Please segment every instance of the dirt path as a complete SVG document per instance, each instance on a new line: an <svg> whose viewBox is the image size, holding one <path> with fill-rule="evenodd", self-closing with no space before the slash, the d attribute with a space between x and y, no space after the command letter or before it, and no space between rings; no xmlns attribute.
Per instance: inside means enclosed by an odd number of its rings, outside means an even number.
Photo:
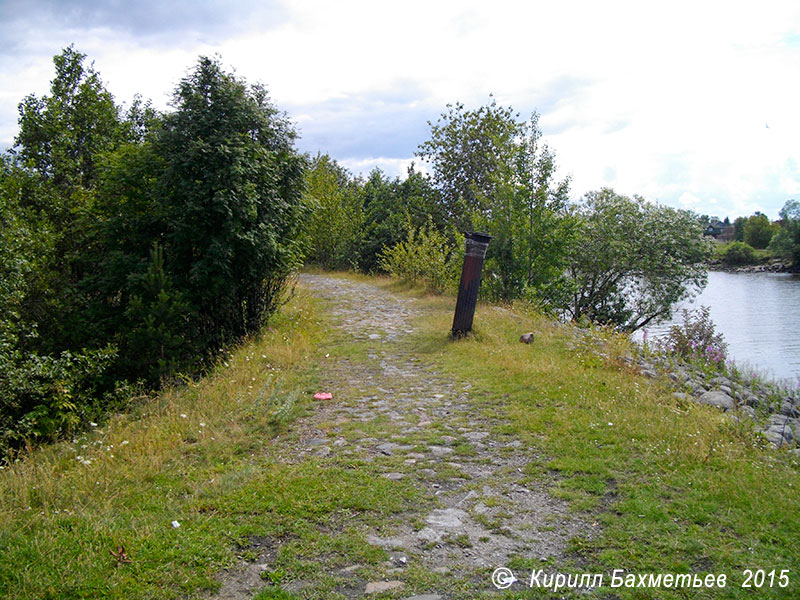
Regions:
<svg viewBox="0 0 800 600"><path fill-rule="evenodd" d="M500 415L487 415L470 396L470 386L424 366L405 342L414 331L414 321L421 311L413 300L398 297L369 284L319 275L301 275L301 284L315 295L327 301L340 329L366 349L366 359L335 360L324 372L335 399L318 404L314 413L293 423L294 438L283 459L298 462L312 457L353 458L376 465L386 479L413 483L430 502L414 507L366 535L368 543L384 548L392 565L371 581L355 575L360 565L338 570L338 575L353 573L354 581L336 591L349 598L371 597L376 591L396 589L395 598L448 599L461 597L462 586L469 581L473 593L495 591L490 578L495 568L507 565L512 557L537 563L562 557L569 539L586 531L586 525L567 512L565 504L553 498L546 490L522 486L524 466L536 455L517 440L500 433L503 424ZM404 574L411 566L431 573L430 590L412 589L404 583ZM227 581L219 597L239 598L234 589L247 587L245 574L237 581ZM304 598L306 581L283 586Z"/></svg>

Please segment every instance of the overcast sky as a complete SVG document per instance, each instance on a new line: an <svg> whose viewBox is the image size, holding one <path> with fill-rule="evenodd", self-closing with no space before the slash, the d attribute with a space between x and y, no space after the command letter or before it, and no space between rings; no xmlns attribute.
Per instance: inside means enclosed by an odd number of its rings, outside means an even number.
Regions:
<svg viewBox="0 0 800 600"><path fill-rule="evenodd" d="M697 212L731 218L761 210L774 219L786 200L800 195L800 1L708 2L701 0L656 2L460 0L456 1L302 0L260 2L211 0L0 0L0 149L10 146L17 131L17 105L28 93L47 94L54 72L51 58L71 43L88 56L119 103L129 103L136 92L166 110L173 89L201 55L219 54L223 64L251 82L266 83L274 102L298 124L301 151L326 151L356 174L378 165L389 175L403 175L418 145L429 136L428 120L435 120L448 103L460 101L473 109L487 102L490 95L526 116L537 110L546 143L555 151L562 174L573 176L572 197L603 186Z"/></svg>

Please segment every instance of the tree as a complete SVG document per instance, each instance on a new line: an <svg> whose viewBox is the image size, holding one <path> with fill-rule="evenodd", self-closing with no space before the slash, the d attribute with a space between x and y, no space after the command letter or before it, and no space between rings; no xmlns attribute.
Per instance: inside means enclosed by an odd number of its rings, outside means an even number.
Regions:
<svg viewBox="0 0 800 600"><path fill-rule="evenodd" d="M288 276L301 260L300 233L304 212L302 193L305 160L294 150L295 131L285 115L272 104L263 85L250 86L233 75L223 71L218 61L202 57L193 71L179 83L173 101L176 111L165 116L154 142L154 152L166 166L157 183L165 221L163 243L165 271L196 311L197 333L207 348L257 331L278 304Z"/></svg>
<svg viewBox="0 0 800 600"><path fill-rule="evenodd" d="M747 217L743 217L739 216L734 221L734 241L744 242L744 228L747 221Z"/></svg>
<svg viewBox="0 0 800 600"><path fill-rule="evenodd" d="M795 267L800 266L800 202L793 200L788 200L780 211L781 223L780 228L772 238L769 245L769 249L777 255L792 262Z"/></svg>
<svg viewBox="0 0 800 600"><path fill-rule="evenodd" d="M476 222L493 236L487 255L487 294L495 299L510 300L522 297L537 301L546 308L562 302L567 250L574 237L574 220L568 213L569 179L556 180L555 155L546 144L541 143L541 132L538 126L538 115L534 114L530 121L519 126L523 135L515 140L510 163L498 164L492 178L496 183L494 200L485 202L492 212L476 216Z"/></svg>
<svg viewBox="0 0 800 600"><path fill-rule="evenodd" d="M318 154L312 161L306 173L304 201L308 209L308 217L304 233L307 260L325 269L342 269L357 268L364 224L364 213L357 182L353 180L349 173L328 155Z"/></svg>
<svg viewBox="0 0 800 600"><path fill-rule="evenodd" d="M744 225L743 234L744 242L757 249L766 249L772 237L777 230L770 222L768 217L760 212L757 212L748 218Z"/></svg>
<svg viewBox="0 0 800 600"><path fill-rule="evenodd" d="M510 165L518 149L515 141L526 134L526 123L516 121L519 115L509 108L498 106L493 98L488 104L476 110L466 110L462 103L447 104L447 111L440 116L436 123L428 122L431 129L430 139L421 144L416 154L431 166L433 182L439 192L444 211L458 229L472 229L474 214L491 214L490 202L495 198L498 183L494 175L500 165Z"/></svg>
<svg viewBox="0 0 800 600"><path fill-rule="evenodd" d="M634 331L654 321L668 319L675 303L689 297L705 285L707 274L705 264L712 254L711 243L703 237L701 225L692 213L649 203L639 196L629 198L605 188L586 195L578 211L581 227L578 241L571 254L568 270L574 289L567 311L573 320L588 319L598 323L612 325L624 331Z"/></svg>
<svg viewBox="0 0 800 600"><path fill-rule="evenodd" d="M448 109L431 128L431 139L422 144L418 154L432 165L434 185L439 193L445 214L457 227L484 230L493 236L486 258L487 277L483 292L492 298L508 300L525 296L546 305L557 303L563 289L566 248L571 242L572 221L566 211L570 179L556 180L555 154L542 141L536 113L527 121L522 121L512 108L498 106L492 98L490 103L476 110L466 110L463 104L448 105Z"/></svg>
<svg viewBox="0 0 800 600"><path fill-rule="evenodd" d="M445 224L440 208L436 203L437 196L428 179L414 169L413 163L408 170L406 179L401 182L398 177L391 181L376 168L361 188L360 192L364 209L364 227L360 250L359 268L369 272L381 269L380 255L385 248L390 248L409 237L415 231L427 231L432 235L434 229L439 233L448 237L450 241L454 241L454 235Z"/></svg>
<svg viewBox="0 0 800 600"><path fill-rule="evenodd" d="M15 152L25 164L51 180L67 197L78 188L91 188L96 182L100 157L123 140L124 130L120 123L118 111L112 96L104 87L98 73L90 66L84 67L86 56L70 46L53 59L57 74L51 82L51 95L38 98L34 95L27 96L19 105L20 131L15 141Z"/></svg>

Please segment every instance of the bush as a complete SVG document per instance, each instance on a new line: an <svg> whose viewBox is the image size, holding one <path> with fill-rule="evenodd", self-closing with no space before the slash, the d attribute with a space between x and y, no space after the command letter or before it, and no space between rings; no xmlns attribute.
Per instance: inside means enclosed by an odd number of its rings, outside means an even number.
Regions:
<svg viewBox="0 0 800 600"><path fill-rule="evenodd" d="M61 435L68 434L99 411L103 394L102 375L116 357L116 349L109 345L104 349L79 353L63 352L58 356L23 355L18 352L0 351L0 454L27 441L50 441Z"/></svg>
<svg viewBox="0 0 800 600"><path fill-rule="evenodd" d="M722 262L729 266L735 266L752 264L756 262L755 249L748 244L744 242L737 241L730 244L723 252L721 258Z"/></svg>
<svg viewBox="0 0 800 600"><path fill-rule="evenodd" d="M709 365L723 365L727 354L727 346L722 335L715 332L714 322L710 318L710 309L704 306L695 311L689 311L685 309L682 312L683 321L681 325L674 325L663 343L663 349L668 353L676 355L689 360L696 360Z"/></svg>
<svg viewBox="0 0 800 600"><path fill-rule="evenodd" d="M407 240L398 243L391 248L384 248L380 255L380 267L390 274L413 285L420 283L424 285L427 291L438 293L457 287L463 256L464 239L461 234L456 235L454 244L429 222L428 226L410 230Z"/></svg>

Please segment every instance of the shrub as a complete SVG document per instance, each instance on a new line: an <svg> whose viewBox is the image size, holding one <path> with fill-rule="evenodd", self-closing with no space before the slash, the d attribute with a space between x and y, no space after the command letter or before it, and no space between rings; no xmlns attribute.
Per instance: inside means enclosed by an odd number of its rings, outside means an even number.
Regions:
<svg viewBox="0 0 800 600"><path fill-rule="evenodd" d="M721 260L725 265L732 266L752 264L756 262L755 252L753 247L744 242L736 241L729 245L722 254Z"/></svg>
<svg viewBox="0 0 800 600"><path fill-rule="evenodd" d="M75 353L64 351L58 356L43 356L32 354L24 357L18 352L0 351L0 453L4 453L11 448L20 446L24 441L49 441L78 428L82 420L87 420L97 413L103 401L102 375L116 357L116 349L109 345L105 349Z"/></svg>
<svg viewBox="0 0 800 600"><path fill-rule="evenodd" d="M724 365L727 352L727 346L722 335L715 332L715 326L710 317L710 309L704 306L694 311L682 310L683 321L681 325L674 325L663 343L663 350L687 360L697 360L708 365Z"/></svg>
<svg viewBox="0 0 800 600"><path fill-rule="evenodd" d="M462 235L456 235L454 244L450 242L447 236L440 232L429 222L427 226L410 230L407 239L398 243L391 248L384 248L380 256L380 267L390 274L413 285L423 284L428 292L439 293L457 286L463 255L464 240Z"/></svg>

